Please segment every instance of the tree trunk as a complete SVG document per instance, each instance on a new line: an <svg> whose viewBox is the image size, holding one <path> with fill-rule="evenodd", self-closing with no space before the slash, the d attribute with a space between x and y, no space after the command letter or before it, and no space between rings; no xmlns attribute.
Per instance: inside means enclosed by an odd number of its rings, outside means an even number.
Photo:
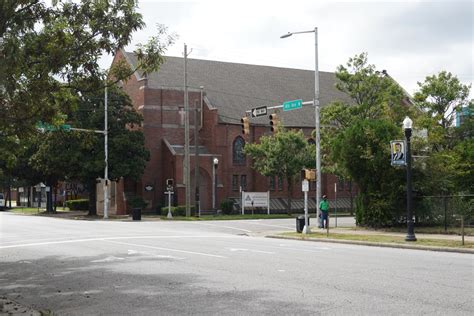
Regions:
<svg viewBox="0 0 474 316"><path fill-rule="evenodd" d="M287 198L288 202L288 206L289 210L288 209L288 214L291 214L292 210L292 190L293 186L292 177L287 177L288 189L288 194Z"/></svg>
<svg viewBox="0 0 474 316"><path fill-rule="evenodd" d="M53 181L49 179L47 180L46 181L46 189L50 188L48 189L50 190L46 192L47 197L46 206L46 212L49 213L54 213L53 206L53 197L52 195Z"/></svg>
<svg viewBox="0 0 474 316"><path fill-rule="evenodd" d="M96 202L96 180L94 179L91 181L89 181L89 207L88 211L89 211L88 215L91 216L95 216L97 215Z"/></svg>
<svg viewBox="0 0 474 316"><path fill-rule="evenodd" d="M32 207L32 200L31 196L32 194L32 190L31 186L28 186L27 189L27 207Z"/></svg>
<svg viewBox="0 0 474 316"><path fill-rule="evenodd" d="M53 209L56 214L57 210L57 183L54 188L54 194L53 205Z"/></svg>
<svg viewBox="0 0 474 316"><path fill-rule="evenodd" d="M13 208L12 207L12 203L11 203L12 198L11 194L12 196L11 191L11 179L9 179L8 185L8 189L9 205L9 209Z"/></svg>

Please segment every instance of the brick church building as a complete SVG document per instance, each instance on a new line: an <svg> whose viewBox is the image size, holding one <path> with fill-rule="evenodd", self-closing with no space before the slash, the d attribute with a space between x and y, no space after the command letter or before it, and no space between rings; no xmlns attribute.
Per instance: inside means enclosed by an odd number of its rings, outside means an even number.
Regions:
<svg viewBox="0 0 474 316"><path fill-rule="evenodd" d="M194 206L195 168L198 168L201 210L211 210L213 205L213 188L215 188L215 206L220 209L220 202L225 199L232 199L239 204L240 190L258 192L270 191L272 209L286 209L287 185L284 179L264 177L251 167L251 159L241 152L246 143L259 141L260 136L271 134L268 115L250 120L250 135L243 135L240 121L249 109L261 106L274 106L290 100L301 99L306 102L314 99L314 71L204 60L188 59L187 67L190 132L190 151L191 199ZM136 109L144 116L143 127L146 145L151 155L141 180L136 182L126 180L119 183L118 191L124 191L123 197L142 196L148 203L148 209L155 210L167 205L166 186L167 179L173 179L174 205L185 205L184 162L185 118L184 103L184 58L168 57L158 71L147 75L136 73L126 82L121 83L123 88L130 96ZM304 106L300 109L277 113L285 127L301 129L311 143L311 132L315 129L314 106ZM338 183L337 199L348 208L348 199L354 197L355 189L349 183L328 174L322 174L322 194L327 194L330 200L334 199L334 183ZM348 97L335 88L335 73L320 72L320 102L322 107L336 100L348 101ZM117 53L113 62L124 60L133 67L137 63L134 54L122 50ZM293 205L295 209L303 209L301 186L296 181L292 195L295 199ZM310 196L310 211L315 209L315 188L312 182ZM216 172L217 185L213 186L213 172ZM116 214L124 214L126 209L117 209ZM198 145L198 156L195 150L195 140Z"/></svg>

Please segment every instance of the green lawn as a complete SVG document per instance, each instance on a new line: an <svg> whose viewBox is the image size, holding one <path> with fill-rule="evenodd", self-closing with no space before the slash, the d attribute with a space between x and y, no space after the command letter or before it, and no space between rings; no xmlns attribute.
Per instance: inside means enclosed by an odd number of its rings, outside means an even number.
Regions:
<svg viewBox="0 0 474 316"><path fill-rule="evenodd" d="M465 242L464 247L461 243L461 238L454 240L432 239L419 239L415 242L407 242L404 240L404 236L394 236L365 234L344 234L330 233L328 238L326 232L311 232L310 234L304 235L300 233L283 233L282 236L289 236L304 239L309 239L313 238L322 239L334 239L341 240L362 241L378 243L388 243L412 245L444 247L461 248L474 248L474 242Z"/></svg>
<svg viewBox="0 0 474 316"><path fill-rule="evenodd" d="M204 215L200 217L190 216L192 217L179 216L175 216L171 219L169 219L165 216L149 216L152 217L159 217L164 220L174 220L195 221L221 220L235 220L258 219L273 219L290 218L294 218L296 215L278 214L269 215L265 214L258 214L250 215L252 214L244 215Z"/></svg>
<svg viewBox="0 0 474 316"><path fill-rule="evenodd" d="M45 213L45 209L43 208L38 209L36 206L36 208L32 207L28 208L29 207L17 207L11 209L10 212L22 214L41 214ZM57 211L58 213L63 212L67 212L70 211L66 208L61 207L57 207Z"/></svg>
<svg viewBox="0 0 474 316"><path fill-rule="evenodd" d="M427 234L441 234L456 235L460 235L461 233L461 227L448 227L446 231L444 227L445 226L437 226L433 227L415 227L415 232ZM405 227L395 227L391 228L382 229L379 231L394 232L406 232L407 228ZM465 227L464 232L466 236L474 236L474 227Z"/></svg>

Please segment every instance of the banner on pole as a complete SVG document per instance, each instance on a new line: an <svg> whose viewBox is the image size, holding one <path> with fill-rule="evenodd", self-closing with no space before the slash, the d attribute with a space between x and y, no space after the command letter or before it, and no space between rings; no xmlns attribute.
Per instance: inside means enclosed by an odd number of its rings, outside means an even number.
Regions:
<svg viewBox="0 0 474 316"><path fill-rule="evenodd" d="M390 142L391 150L391 165L394 166L405 166L406 164L406 149L405 142L402 140L395 140Z"/></svg>

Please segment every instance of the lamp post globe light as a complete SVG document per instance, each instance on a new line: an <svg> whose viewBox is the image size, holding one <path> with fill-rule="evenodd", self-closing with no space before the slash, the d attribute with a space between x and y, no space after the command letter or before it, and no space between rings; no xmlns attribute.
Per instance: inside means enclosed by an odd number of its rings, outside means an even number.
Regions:
<svg viewBox="0 0 474 316"><path fill-rule="evenodd" d="M411 143L410 141L412 133L412 126L413 122L408 116L404 118L403 124L406 140L406 153L407 175L407 234L404 241L417 241L414 231L414 226L412 206L412 181L411 176L412 178L411 171Z"/></svg>
<svg viewBox="0 0 474 316"><path fill-rule="evenodd" d="M216 202L217 184L217 172L216 172L218 165L219 161L218 158L214 158L213 161L213 179L212 198L212 206L213 210L216 210Z"/></svg>
<svg viewBox="0 0 474 316"><path fill-rule="evenodd" d="M315 108L315 119L316 141L316 200L317 218L319 218L320 213L319 206L321 194L321 168L320 145L320 121L319 84L318 56L318 29L316 26L313 30L297 32L289 32L281 36L280 38L287 38L295 34L310 33L314 33L315 37L315 74L314 99L313 103ZM319 226L322 224L320 222Z"/></svg>

